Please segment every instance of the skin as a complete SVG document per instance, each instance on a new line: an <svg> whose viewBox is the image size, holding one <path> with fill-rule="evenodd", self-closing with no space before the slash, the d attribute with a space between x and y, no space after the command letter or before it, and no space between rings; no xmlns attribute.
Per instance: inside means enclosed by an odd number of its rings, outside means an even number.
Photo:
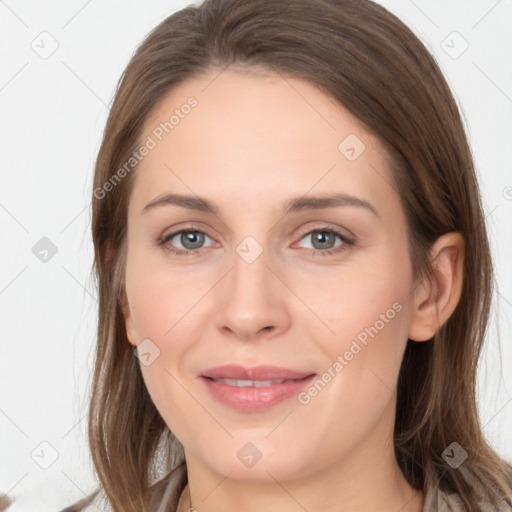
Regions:
<svg viewBox="0 0 512 512"><path fill-rule="evenodd" d="M173 89L147 118L141 141L193 95L199 103L138 165L128 210L128 244L124 304L127 338L134 347L149 337L161 354L141 370L148 390L164 421L184 445L192 503L198 511L359 511L422 512L424 496L409 485L396 463L393 444L397 377L408 338L420 342L428 340L452 313L460 297L464 242L456 232L443 235L432 248L436 271L435 283L414 283L406 238L406 220L383 147L348 111L306 81L270 74L263 76L230 68L184 82ZM240 412L212 399L197 373L210 367L233 362L249 366L270 364L322 374L349 349L353 340L398 301L402 308L307 405L293 398L261 412ZM362 207L346 206L282 214L282 204L291 198L334 193L348 193L371 203L379 216ZM140 213L150 201L170 192L205 197L219 206L219 213L200 212L169 204ZM333 255L318 254L326 250L310 232L328 228L355 235L355 244ZM367 148L351 162L337 148L348 134L355 134ZM155 244L160 236L191 227L207 233L201 246L177 234L162 247ZM235 250L247 236L253 237L264 251L250 265ZM236 456L247 442L255 444L263 457L249 469ZM199 247L197 254L181 256L168 251L172 247L180 249ZM180 498L179 512L189 510L189 486ZM345 244L337 235L323 243L332 249Z"/></svg>

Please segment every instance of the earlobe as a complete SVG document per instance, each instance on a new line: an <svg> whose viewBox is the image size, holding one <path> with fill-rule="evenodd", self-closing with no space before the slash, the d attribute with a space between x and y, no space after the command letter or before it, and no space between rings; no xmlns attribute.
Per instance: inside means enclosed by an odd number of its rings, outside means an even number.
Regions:
<svg viewBox="0 0 512 512"><path fill-rule="evenodd" d="M434 244L431 251L431 259L433 271L433 280L426 280L416 287L413 306L414 310L412 314L408 337L414 341L429 341L434 335L449 318L455 309L460 299L463 282L463 267L465 243L461 233L451 232L440 237Z"/></svg>
<svg viewBox="0 0 512 512"><path fill-rule="evenodd" d="M136 347L136 339L133 327L133 322L130 311L126 293L123 290L121 293L121 301L123 316L125 321L125 325L127 338L130 344Z"/></svg>

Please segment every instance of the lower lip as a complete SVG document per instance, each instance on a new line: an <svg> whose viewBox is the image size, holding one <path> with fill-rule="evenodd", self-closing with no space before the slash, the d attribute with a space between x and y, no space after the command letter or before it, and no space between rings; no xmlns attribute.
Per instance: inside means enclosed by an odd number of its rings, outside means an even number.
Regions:
<svg viewBox="0 0 512 512"><path fill-rule="evenodd" d="M312 375L307 378L285 382L266 387L259 387L247 386L243 387L233 386L220 382L214 381L205 377L200 378L206 385L209 391L215 399L224 404L239 410L252 412L264 410L276 405L281 402L298 394L314 379L316 375Z"/></svg>

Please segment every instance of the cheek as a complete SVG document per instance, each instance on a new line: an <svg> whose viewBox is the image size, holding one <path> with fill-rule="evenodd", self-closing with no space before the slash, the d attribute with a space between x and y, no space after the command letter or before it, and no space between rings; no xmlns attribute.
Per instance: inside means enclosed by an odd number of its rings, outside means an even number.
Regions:
<svg viewBox="0 0 512 512"><path fill-rule="evenodd" d="M375 335L377 329L381 347L385 349L386 345L396 345L395 340L403 337L408 319L404 311L410 300L409 294L411 277L406 256L402 258L397 254L387 256L383 250L378 256L355 258L345 265L341 265L329 273L319 273L313 277L295 274L294 281L294 291L315 315L319 322L310 314L311 326L320 327L313 336L321 342L328 353L337 354L341 350L347 350L352 340L357 338L364 343L366 338L372 339L368 331Z"/></svg>
<svg viewBox="0 0 512 512"><path fill-rule="evenodd" d="M143 266L138 266L135 258L132 266L127 267L127 291L130 301L130 310L135 330L139 339L149 338L154 339L161 349L165 349L165 344L174 337L174 332L182 327L182 322L186 323L189 317L193 317L193 310L206 291L204 282L200 282L178 270L161 268L155 266L144 272L139 269Z"/></svg>

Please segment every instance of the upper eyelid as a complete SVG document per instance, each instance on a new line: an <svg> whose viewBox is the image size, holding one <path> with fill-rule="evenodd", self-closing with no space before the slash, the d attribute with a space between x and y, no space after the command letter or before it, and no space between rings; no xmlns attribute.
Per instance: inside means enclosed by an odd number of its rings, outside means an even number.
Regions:
<svg viewBox="0 0 512 512"><path fill-rule="evenodd" d="M300 231L301 236L308 234L313 231L331 231L338 232L337 234L344 236L348 238L356 238L355 234L348 229L342 226L336 226L331 223L318 221L319 223L318 225L311 227L311 226ZM343 233L347 231L347 234Z"/></svg>

